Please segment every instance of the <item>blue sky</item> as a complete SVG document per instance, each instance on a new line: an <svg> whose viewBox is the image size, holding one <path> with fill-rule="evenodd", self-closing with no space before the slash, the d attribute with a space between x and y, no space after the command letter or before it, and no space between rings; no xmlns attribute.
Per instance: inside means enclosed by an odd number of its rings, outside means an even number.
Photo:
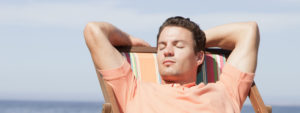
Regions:
<svg viewBox="0 0 300 113"><path fill-rule="evenodd" d="M14 0L10 1L0 1L0 78L0 99L25 100L50 100L73 101L102 101L103 99L101 91L89 52L85 44L83 37L83 30L87 22L94 21L105 21L110 22L124 31L141 38L145 40L154 46L156 39L156 34L161 23L168 17L179 15L187 17L199 24L202 29L207 29L218 25L235 22L250 21L255 21L259 24L261 36L259 55L258 67L255 80L265 103L273 105L300 105L300 84L299 79L300 71L298 68L300 54L296 51L300 48L299 44L300 40L298 33L300 28L300 2L295 0L277 0L271 2L266 0L232 1L200 1L192 0L188 2L184 1L174 1L170 0L162 1L157 0L151 1L140 1L134 0L127 2L119 0L107 1L85 0L87 1L73 0L53 0L49 1L45 0Z"/></svg>

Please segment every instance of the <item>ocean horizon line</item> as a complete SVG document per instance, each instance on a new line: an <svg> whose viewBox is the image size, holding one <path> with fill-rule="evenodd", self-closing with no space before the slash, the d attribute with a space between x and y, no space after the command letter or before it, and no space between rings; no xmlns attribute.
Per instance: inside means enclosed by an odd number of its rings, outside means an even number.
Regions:
<svg viewBox="0 0 300 113"><path fill-rule="evenodd" d="M0 99L0 102L35 102L39 103L37 102L46 103L97 103L102 105L102 104L106 102L101 100L97 101L91 101L75 100L38 100L22 99ZM282 107L300 107L300 105L298 104L280 104L276 103L268 104L270 103L266 104L265 102L265 105L277 106ZM252 106L251 103L245 103L244 106Z"/></svg>

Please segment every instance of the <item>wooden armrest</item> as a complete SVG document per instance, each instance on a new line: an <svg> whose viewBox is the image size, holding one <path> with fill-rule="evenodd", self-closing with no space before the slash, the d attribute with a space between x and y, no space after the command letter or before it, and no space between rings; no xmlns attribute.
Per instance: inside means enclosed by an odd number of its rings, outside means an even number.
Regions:
<svg viewBox="0 0 300 113"><path fill-rule="evenodd" d="M99 71L96 71L98 78L101 88L103 95L105 99L105 102L102 107L102 113L120 113L116 99L114 95L113 89L112 89L110 85L105 82L101 76L102 76Z"/></svg>
<svg viewBox="0 0 300 113"><path fill-rule="evenodd" d="M112 113L112 107L110 103L104 103L102 106L102 113Z"/></svg>
<svg viewBox="0 0 300 113"><path fill-rule="evenodd" d="M270 106L265 106L265 105L261 97L257 88L255 84L255 82L253 82L253 83L250 90L249 95L248 95L252 105L255 112L256 113L272 113L272 107Z"/></svg>
<svg viewBox="0 0 300 113"><path fill-rule="evenodd" d="M272 106L268 105L266 105L266 108L268 113L272 113Z"/></svg>

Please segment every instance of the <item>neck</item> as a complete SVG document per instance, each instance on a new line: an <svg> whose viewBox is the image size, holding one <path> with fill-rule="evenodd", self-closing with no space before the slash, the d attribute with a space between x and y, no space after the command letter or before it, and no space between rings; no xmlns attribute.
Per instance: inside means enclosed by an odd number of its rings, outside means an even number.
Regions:
<svg viewBox="0 0 300 113"><path fill-rule="evenodd" d="M163 84L178 84L182 85L190 83L194 83L197 81L195 79L183 80L179 80L175 81L177 80L172 80L164 79L163 82Z"/></svg>

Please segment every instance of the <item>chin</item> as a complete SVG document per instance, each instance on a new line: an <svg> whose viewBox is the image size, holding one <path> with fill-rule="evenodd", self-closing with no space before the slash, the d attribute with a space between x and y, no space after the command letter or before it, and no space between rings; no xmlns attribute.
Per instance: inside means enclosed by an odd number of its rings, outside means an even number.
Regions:
<svg viewBox="0 0 300 113"><path fill-rule="evenodd" d="M168 84L169 83L177 83L177 82L179 78L178 76L170 75L172 76L168 75L170 76L165 75L163 76L161 76L163 81Z"/></svg>
<svg viewBox="0 0 300 113"><path fill-rule="evenodd" d="M166 70L160 73L160 74L162 78L163 79L169 81L174 81L179 79L180 77L180 73L179 75L177 71L172 71L168 70L167 72Z"/></svg>
<svg viewBox="0 0 300 113"><path fill-rule="evenodd" d="M163 76L178 76L179 75L176 69L169 67L165 67L167 68L160 69L163 71L160 71L160 74Z"/></svg>

